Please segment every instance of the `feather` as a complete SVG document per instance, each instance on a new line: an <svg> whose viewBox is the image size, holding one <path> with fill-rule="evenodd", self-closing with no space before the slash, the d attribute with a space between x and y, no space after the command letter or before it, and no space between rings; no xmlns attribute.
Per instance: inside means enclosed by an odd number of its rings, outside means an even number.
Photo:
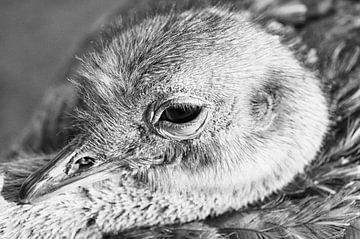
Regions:
<svg viewBox="0 0 360 239"><path fill-rule="evenodd" d="M354 19L359 13L360 5L356 4L357 8L350 10L351 6L347 1L338 1L332 5L333 1L318 1L312 9L310 1L293 1L284 4L284 1L268 0L265 5L262 1L254 1L253 10L262 13L270 22L267 26L269 32L284 37L284 41L306 65L318 73L327 86L329 104L333 112L333 125L321 151L314 162L310 165L288 185L260 202L255 203L239 210L230 211L222 215L210 216L203 220L194 220L188 223L169 225L156 225L123 231L114 225L118 230L106 227L106 215L111 216L116 207L109 210L106 205L97 204L105 196L84 190L83 194L89 201L83 205L77 202L72 202L68 211L80 209L87 219L67 227L67 215L63 216L64 220L60 226L51 229L56 233L64 227L73 234L87 236L91 234L96 238L219 238L274 239L278 238L293 239L301 239L305 238L316 239L341 238L345 237L349 239L360 238L360 213L360 95L359 64L360 50L358 23ZM21 151L14 148L18 159L1 165L1 170L8 172L1 187L0 207L10 212L28 213L30 207L16 205L5 200L13 200L23 179L48 160L47 156L33 156L35 163L30 166L22 161ZM99 119L92 113L103 111L106 115L107 105L114 103L104 96L115 93L103 91L109 89L103 86L111 83L107 74L103 73L104 77L101 82L88 82L91 91L101 90L101 99L93 99L84 91L85 100L93 112L88 113L82 109L77 110L82 119L93 119L95 124ZM0 222L0 235L10 235L14 237L32 235L32 229L25 219L18 219L14 225L8 225L6 221L11 219L11 215L2 215ZM37 138L43 142L41 135L48 135L50 130L43 130L33 127L39 130L38 134L25 137L25 144L37 148L32 139ZM46 122L48 114L55 118L64 117L49 109L40 120ZM20 231L10 229L19 225L24 226L28 229ZM98 65L102 60L94 56L93 63ZM52 216L45 207L45 216L48 220ZM296 14L295 23L301 25L294 28L292 16ZM112 125L114 121L110 120L102 123ZM59 144L49 139L54 146L61 147ZM99 225L102 218L103 227L99 230ZM91 205L98 207L93 213ZM311 15L306 13L315 8ZM49 127L56 132L57 127ZM332 13L328 18L321 18ZM325 33L330 37L324 38Z"/></svg>

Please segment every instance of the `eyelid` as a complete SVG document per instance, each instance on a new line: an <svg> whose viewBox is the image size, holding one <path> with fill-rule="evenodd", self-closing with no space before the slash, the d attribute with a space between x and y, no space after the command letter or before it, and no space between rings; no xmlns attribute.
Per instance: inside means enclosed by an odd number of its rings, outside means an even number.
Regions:
<svg viewBox="0 0 360 239"><path fill-rule="evenodd" d="M181 140L192 139L198 136L203 130L205 126L210 119L212 107L210 103L204 100L192 97L191 99L187 98L175 98L169 99L158 104L154 103L150 106L148 118L151 126L158 134L166 138L177 140ZM183 123L175 123L167 121L159 120L164 111L169 107L181 105L182 104L196 107L200 107L201 109L197 117L189 122Z"/></svg>
<svg viewBox="0 0 360 239"><path fill-rule="evenodd" d="M184 105L192 105L204 108L209 108L210 104L207 102L206 101L195 98L193 98L190 100L185 100L181 98L173 98L167 100L161 104L159 105L154 105L154 112L150 120L152 124L154 124L159 121L160 118L164 110L170 107L179 105L183 104Z"/></svg>
<svg viewBox="0 0 360 239"><path fill-rule="evenodd" d="M209 117L209 112L205 110L202 110L198 116L197 118L190 122L179 124L173 123L166 121L160 121L155 124L155 126L159 134L167 138L178 140L183 140L192 139L198 136L202 131L208 121Z"/></svg>
<svg viewBox="0 0 360 239"><path fill-rule="evenodd" d="M168 127L171 127L175 129L182 129L190 126L197 123L197 122L202 120L204 117L206 112L205 111L203 107L202 107L198 115L195 119L188 122L182 123L177 123L166 121L158 121L157 124Z"/></svg>

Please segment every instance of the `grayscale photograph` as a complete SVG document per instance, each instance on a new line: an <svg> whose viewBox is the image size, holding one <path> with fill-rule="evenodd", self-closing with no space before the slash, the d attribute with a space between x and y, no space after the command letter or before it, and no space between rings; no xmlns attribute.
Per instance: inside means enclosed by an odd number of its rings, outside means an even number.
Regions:
<svg viewBox="0 0 360 239"><path fill-rule="evenodd" d="M56 238L69 239L158 239L162 238L211 239L360 239L360 2L354 0L48 0L1 0L0 5L0 239Z"/></svg>

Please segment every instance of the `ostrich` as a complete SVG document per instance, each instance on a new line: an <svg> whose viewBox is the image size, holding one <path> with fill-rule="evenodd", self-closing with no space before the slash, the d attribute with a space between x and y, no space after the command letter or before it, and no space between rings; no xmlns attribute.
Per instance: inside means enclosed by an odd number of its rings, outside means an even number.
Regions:
<svg viewBox="0 0 360 239"><path fill-rule="evenodd" d="M25 202L35 201L72 186L110 177L116 171L127 172L156 190L182 192L201 191L210 194L215 191L241 198L239 207L258 200L283 187L313 159L319 149L328 124L327 104L316 77L297 62L292 53L280 44L278 37L269 35L259 27L251 23L244 14L232 12L225 8L209 7L145 19L125 29L119 20L112 23L82 58L74 81L81 87L82 107L79 111L83 131L64 148L51 162L27 179L20 192L20 199Z"/></svg>
<svg viewBox="0 0 360 239"><path fill-rule="evenodd" d="M253 21L246 12L231 9L226 6L201 4L191 8L175 6L169 11L165 8L128 20L123 16L117 16L91 41L82 55L78 58L71 75L73 87L59 90L61 102L71 102L70 111L75 115L65 123L70 132L60 144L64 146L50 161L43 160L33 173L24 181L19 192L19 200L27 207L34 205L56 205L57 200L68 203L84 196L92 202L109 194L117 195L121 210L136 214L138 220L121 219L124 213L117 217L122 222L110 229L103 225L102 231L122 231L134 228L189 222L223 214L263 200L288 184L309 165L319 152L330 124L328 103L319 80L315 73L303 66L289 49L280 42L279 36L270 33ZM86 214L85 209L75 208ZM75 98L67 97L67 92ZM95 224L90 220L87 225Z"/></svg>

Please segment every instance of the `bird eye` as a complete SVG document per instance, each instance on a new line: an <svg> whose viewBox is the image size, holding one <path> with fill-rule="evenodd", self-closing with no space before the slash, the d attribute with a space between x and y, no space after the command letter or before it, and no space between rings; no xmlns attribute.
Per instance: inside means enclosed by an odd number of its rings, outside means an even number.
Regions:
<svg viewBox="0 0 360 239"><path fill-rule="evenodd" d="M183 140L192 139L198 136L204 129L210 117L209 111L211 110L210 103L204 100L195 98L177 98L166 101L159 105L153 104L154 109L153 114L149 113L151 126L159 135L169 139L179 140Z"/></svg>
<svg viewBox="0 0 360 239"><path fill-rule="evenodd" d="M176 105L178 106L172 106L165 109L162 113L160 120L163 120L178 124L182 124L185 123L190 122L197 118L201 111L201 107L197 106L196 106Z"/></svg>

